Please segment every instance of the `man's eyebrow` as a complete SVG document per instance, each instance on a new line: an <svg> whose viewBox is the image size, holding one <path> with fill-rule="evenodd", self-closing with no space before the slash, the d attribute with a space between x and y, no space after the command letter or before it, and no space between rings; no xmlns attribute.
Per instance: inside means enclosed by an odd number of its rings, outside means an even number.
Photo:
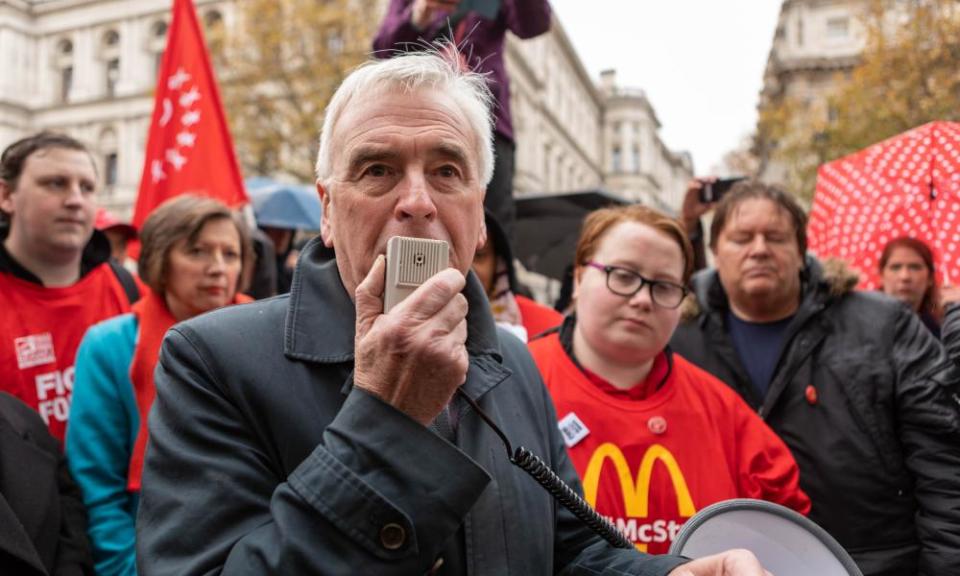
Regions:
<svg viewBox="0 0 960 576"><path fill-rule="evenodd" d="M447 158L465 165L468 163L468 157L466 152L463 147L452 143L441 142L432 148L432 154L442 158Z"/></svg>
<svg viewBox="0 0 960 576"><path fill-rule="evenodd" d="M354 152L349 159L349 170L352 172L364 165L373 162L381 162L395 159L400 155L389 147L365 147Z"/></svg>

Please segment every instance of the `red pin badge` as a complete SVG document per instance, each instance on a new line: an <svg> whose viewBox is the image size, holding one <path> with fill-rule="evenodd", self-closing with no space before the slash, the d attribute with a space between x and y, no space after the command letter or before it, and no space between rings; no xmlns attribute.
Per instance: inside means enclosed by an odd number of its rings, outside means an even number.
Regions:
<svg viewBox="0 0 960 576"><path fill-rule="evenodd" d="M816 405L818 401L818 393L816 388L812 385L808 385L805 390L805 395L807 402L811 405Z"/></svg>
<svg viewBox="0 0 960 576"><path fill-rule="evenodd" d="M666 432L667 427L667 423L665 419L661 416L652 416L648 421L648 427L650 431L654 434L660 435Z"/></svg>

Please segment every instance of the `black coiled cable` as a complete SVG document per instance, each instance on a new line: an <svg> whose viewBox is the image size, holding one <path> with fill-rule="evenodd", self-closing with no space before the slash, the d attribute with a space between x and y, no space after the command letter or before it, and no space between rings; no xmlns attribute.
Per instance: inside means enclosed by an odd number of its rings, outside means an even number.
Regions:
<svg viewBox="0 0 960 576"><path fill-rule="evenodd" d="M500 438L504 444L510 462L526 472L543 487L562 505L570 511L596 533L602 537L615 547L629 549L635 547L619 530L603 517L551 470L547 464L533 453L521 446L513 450L509 441L505 435L486 413L459 387L457 392L477 413Z"/></svg>
<svg viewBox="0 0 960 576"><path fill-rule="evenodd" d="M525 471L547 490L559 502L595 532L616 547L629 549L635 546L617 529L556 475L541 459L524 447L520 446L516 448L510 461Z"/></svg>

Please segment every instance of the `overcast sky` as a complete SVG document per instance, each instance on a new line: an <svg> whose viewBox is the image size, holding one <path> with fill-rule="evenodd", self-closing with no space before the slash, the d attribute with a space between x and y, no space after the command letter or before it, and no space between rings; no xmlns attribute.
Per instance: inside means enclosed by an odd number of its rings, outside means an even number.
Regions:
<svg viewBox="0 0 960 576"><path fill-rule="evenodd" d="M551 4L591 76L598 80L600 69L615 68L620 86L644 89L662 124L661 136L670 149L691 151L697 175L707 175L719 164L724 153L736 147L739 141L753 130L756 120L756 107L763 73L775 30L781 0L551 0Z"/></svg>

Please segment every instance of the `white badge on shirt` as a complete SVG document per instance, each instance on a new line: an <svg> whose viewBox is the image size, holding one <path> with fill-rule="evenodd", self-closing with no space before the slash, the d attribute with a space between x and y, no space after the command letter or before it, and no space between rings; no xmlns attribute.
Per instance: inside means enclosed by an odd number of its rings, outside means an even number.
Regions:
<svg viewBox="0 0 960 576"><path fill-rule="evenodd" d="M590 432L584 423L577 417L575 413L570 412L558 422L558 426L562 434L565 443L568 448L571 448L585 438Z"/></svg>

